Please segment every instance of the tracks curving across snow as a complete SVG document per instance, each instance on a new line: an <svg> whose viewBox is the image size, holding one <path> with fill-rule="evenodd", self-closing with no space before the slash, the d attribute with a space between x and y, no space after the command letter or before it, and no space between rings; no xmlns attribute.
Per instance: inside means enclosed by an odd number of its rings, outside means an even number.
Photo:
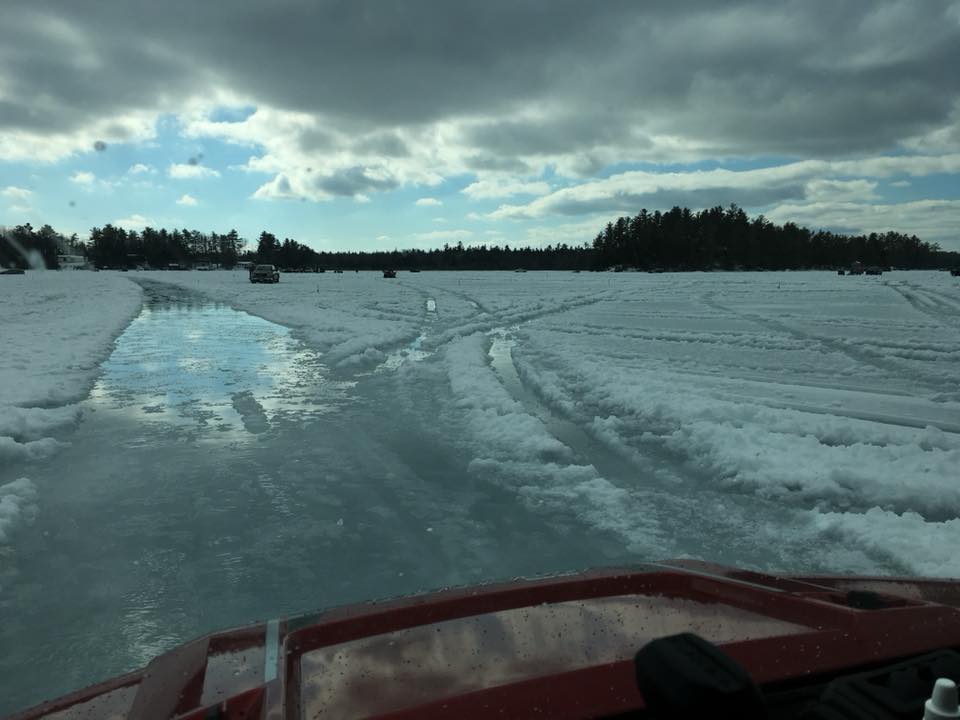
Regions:
<svg viewBox="0 0 960 720"><path fill-rule="evenodd" d="M960 397L956 392L960 301L941 277L891 274L891 288L876 282L850 283L824 273L709 274L427 273L386 282L377 274L292 276L275 286L251 286L242 273L142 273L149 305L120 338L90 399L55 415L19 409L0 419L0 434L20 444L69 433L70 445L16 460L31 472L0 466L0 500L9 521L0 523L0 559L16 566L12 575L0 568L0 612L20 602L18 621L0 626L0 647L29 648L63 662L46 673L53 684L75 685L138 665L160 650L224 624L444 585L683 556L771 571L958 574ZM33 665L13 653L0 659L0 698L38 699L17 695ZM53 686L35 690L46 695L73 688ZM100 656L95 668L76 659Z"/></svg>

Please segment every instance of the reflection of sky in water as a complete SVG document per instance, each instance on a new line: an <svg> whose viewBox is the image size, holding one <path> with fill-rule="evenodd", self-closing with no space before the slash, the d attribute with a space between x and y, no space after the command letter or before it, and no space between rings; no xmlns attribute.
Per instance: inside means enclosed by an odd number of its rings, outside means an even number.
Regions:
<svg viewBox="0 0 960 720"><path fill-rule="evenodd" d="M233 441L269 430L271 422L281 415L294 419L331 412L348 385L326 380L319 355L292 339L288 329L223 305L149 296L148 301L144 309L117 341L116 349L103 367L103 375L91 394L90 402L94 410L115 414L154 426L161 424L190 429L195 440L203 442ZM142 436L142 441L150 444L150 437Z"/></svg>

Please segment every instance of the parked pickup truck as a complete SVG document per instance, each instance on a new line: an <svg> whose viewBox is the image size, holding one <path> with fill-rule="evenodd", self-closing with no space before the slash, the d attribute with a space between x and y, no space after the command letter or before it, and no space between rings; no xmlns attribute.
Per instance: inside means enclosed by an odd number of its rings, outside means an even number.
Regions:
<svg viewBox="0 0 960 720"><path fill-rule="evenodd" d="M251 283L279 283L279 273L274 265L261 264L253 267L250 273L250 279Z"/></svg>

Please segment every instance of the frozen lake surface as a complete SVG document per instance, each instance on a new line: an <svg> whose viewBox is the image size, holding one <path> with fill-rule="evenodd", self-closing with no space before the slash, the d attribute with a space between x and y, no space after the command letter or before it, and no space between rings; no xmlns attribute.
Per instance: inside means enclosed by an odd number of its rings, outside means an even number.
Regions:
<svg viewBox="0 0 960 720"><path fill-rule="evenodd" d="M767 570L959 575L960 526L960 286L944 273L892 273L880 278L845 278L825 273L692 274L424 273L388 281L373 275L286 275L277 286L251 286L241 273L130 273L144 288L144 308L118 339L92 390L41 449L26 431L11 432L7 460L0 465L0 709L7 712L144 664L158 653L209 630L350 602L478 581L685 556Z"/></svg>

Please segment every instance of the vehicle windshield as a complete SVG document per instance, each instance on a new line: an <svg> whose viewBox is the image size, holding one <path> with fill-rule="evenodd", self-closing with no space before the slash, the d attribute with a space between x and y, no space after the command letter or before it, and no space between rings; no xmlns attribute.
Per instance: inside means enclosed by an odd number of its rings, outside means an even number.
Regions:
<svg viewBox="0 0 960 720"><path fill-rule="evenodd" d="M4 2L0 39L0 716L140 668L163 653L208 633L350 604L459 586L680 559L788 575L960 576L960 6L955 2L798 3L468 2L34 2Z"/></svg>

